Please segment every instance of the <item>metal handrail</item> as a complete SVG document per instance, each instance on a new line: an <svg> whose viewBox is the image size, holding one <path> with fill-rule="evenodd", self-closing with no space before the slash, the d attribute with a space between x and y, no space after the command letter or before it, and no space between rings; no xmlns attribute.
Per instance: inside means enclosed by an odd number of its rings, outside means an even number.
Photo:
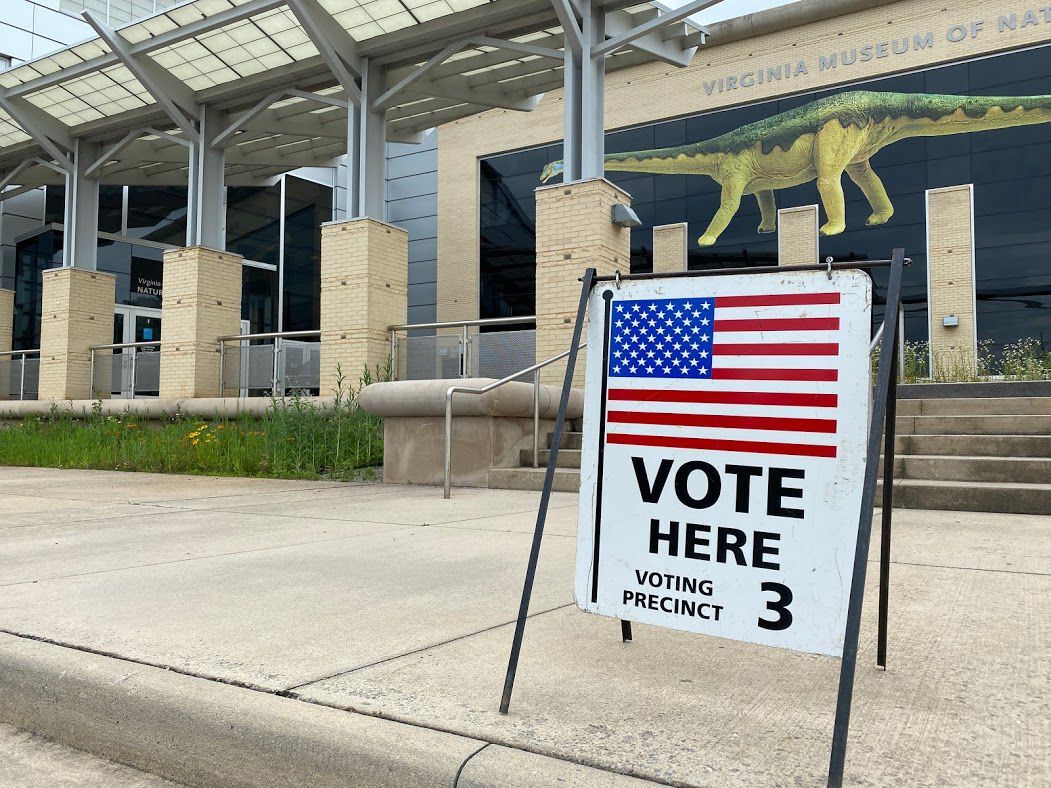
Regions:
<svg viewBox="0 0 1051 788"><path fill-rule="evenodd" d="M483 326L490 325L506 325L536 322L536 315L529 316L492 318L412 324L401 324L388 326L388 331L397 331L434 329Z"/></svg>
<svg viewBox="0 0 1051 788"><path fill-rule="evenodd" d="M217 338L218 342L238 341L249 340L275 338L291 338L313 336L321 336L321 330L298 330L296 331L272 332L221 336Z"/></svg>
<svg viewBox="0 0 1051 788"><path fill-rule="evenodd" d="M225 390L225 359L227 342L243 342L255 340L273 339L272 370L272 393L276 396L283 396L284 392L280 377L280 363L281 343L282 339L286 339L321 336L321 330L298 330L294 331L266 332L251 334L225 335L217 338L220 356L219 363L219 394L223 397Z"/></svg>
<svg viewBox="0 0 1051 788"><path fill-rule="evenodd" d="M25 350L18 350L0 351L0 356L33 355L40 355L40 349L27 349Z"/></svg>
<svg viewBox="0 0 1051 788"><path fill-rule="evenodd" d="M27 349L25 350L20 350L0 351L0 356L8 356L12 357L17 356L21 356L19 388L19 400L25 400L25 377L26 355L40 355L40 349Z"/></svg>
<svg viewBox="0 0 1051 788"><path fill-rule="evenodd" d="M131 395L133 399L136 394L136 365L139 348L155 347L160 348L161 344L159 340L134 342L104 344L90 346L90 389L93 393L97 391L95 386L96 352L106 350L122 350L126 348L132 348L130 377L131 383Z"/></svg>
<svg viewBox="0 0 1051 788"><path fill-rule="evenodd" d="M525 375L533 373L533 467L539 467L539 401L540 381L539 370L568 356L571 350L566 350L556 355L482 387L451 386L446 390L445 421L444 486L443 497L448 500L451 496L452 428L452 404L454 394L461 393L481 395L514 381ZM588 344L584 341L577 349L584 349Z"/></svg>
<svg viewBox="0 0 1051 788"><path fill-rule="evenodd" d="M516 325L524 323L531 323L536 324L536 315L529 316L492 318L409 324L400 324L387 326L390 337L390 355L392 368L395 378L397 378L398 362L398 346L397 333L415 330L433 330L453 328L461 328L462 357L460 377L464 378L469 377L470 363L468 356L470 344L470 336L469 329L473 327L508 325Z"/></svg>

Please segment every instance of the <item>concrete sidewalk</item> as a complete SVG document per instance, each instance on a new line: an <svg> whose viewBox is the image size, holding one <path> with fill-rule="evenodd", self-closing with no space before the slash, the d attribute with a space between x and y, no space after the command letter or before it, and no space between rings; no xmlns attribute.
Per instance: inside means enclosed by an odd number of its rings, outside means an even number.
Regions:
<svg viewBox="0 0 1051 788"><path fill-rule="evenodd" d="M815 785L824 782L839 661L638 626L633 644L621 644L617 622L580 613L572 602L576 497L554 494L511 715L499 716L497 706L539 495L533 492L457 490L449 502L434 488L0 468L0 720L179 781L450 785L631 784L633 778L677 785ZM1051 568L1051 517L896 511L889 671L874 669L876 563L871 565L847 770L851 784L1048 785L1051 781Z"/></svg>

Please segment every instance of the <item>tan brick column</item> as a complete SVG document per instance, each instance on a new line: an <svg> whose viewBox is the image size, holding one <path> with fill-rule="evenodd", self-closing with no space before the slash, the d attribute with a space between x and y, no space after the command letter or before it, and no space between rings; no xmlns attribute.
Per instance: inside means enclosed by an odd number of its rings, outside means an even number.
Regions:
<svg viewBox="0 0 1051 788"><path fill-rule="evenodd" d="M14 310L14 291L4 289L0 289L0 351L8 351L12 349ZM0 361L6 360L7 357L2 357Z"/></svg>
<svg viewBox="0 0 1051 788"><path fill-rule="evenodd" d="M594 267L600 275L613 275L618 269L624 274L630 272L630 229L614 225L611 220L612 206L617 203L630 204L630 195L603 178L539 188L536 192L536 359L542 361L568 349L571 341L580 292L579 278L587 268ZM542 370L542 382L557 385L564 379L565 366L561 361ZM583 387L584 367L582 356L578 361L574 381L574 386Z"/></svg>
<svg viewBox="0 0 1051 788"><path fill-rule="evenodd" d="M337 372L341 371L347 383L355 385L366 367L372 371L385 366L390 356L389 325L405 323L407 316L408 233L401 228L370 218L351 219L322 225L320 327L322 332L320 394L331 395L337 386Z"/></svg>
<svg viewBox="0 0 1051 788"><path fill-rule="evenodd" d="M667 273L687 270L687 247L688 223L671 224L653 227L653 273Z"/></svg>
<svg viewBox="0 0 1051 788"><path fill-rule="evenodd" d="M240 334L242 282L242 255L195 246L169 250L164 253L160 374L159 393L161 398L190 398L219 396L219 374L220 362L218 336Z"/></svg>
<svg viewBox="0 0 1051 788"><path fill-rule="evenodd" d="M115 276L105 273L68 267L48 270L43 273L39 390L39 399L85 399L109 396L109 380L105 381L100 391L91 392L90 346L111 343L113 338L115 288Z"/></svg>
<svg viewBox="0 0 1051 788"><path fill-rule="evenodd" d="M818 209L816 205L779 209L778 214L778 264L782 266L813 264L819 262L818 231L819 224Z"/></svg>
<svg viewBox="0 0 1051 788"><path fill-rule="evenodd" d="M953 377L974 374L977 363L973 221L973 185L962 185L929 190L926 194L927 206L927 229L928 301L931 374ZM954 327L944 325L945 319L954 316L959 324Z"/></svg>

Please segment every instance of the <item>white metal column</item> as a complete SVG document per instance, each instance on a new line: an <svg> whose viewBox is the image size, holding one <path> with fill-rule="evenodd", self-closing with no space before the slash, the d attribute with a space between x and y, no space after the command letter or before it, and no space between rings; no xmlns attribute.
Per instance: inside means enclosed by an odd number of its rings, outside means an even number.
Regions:
<svg viewBox="0 0 1051 788"><path fill-rule="evenodd" d="M215 250L224 250L226 238L225 158L225 149L221 146L214 146L210 143L222 131L225 124L225 113L211 106L199 105L200 126L197 138L190 146L188 189L187 246L201 245Z"/></svg>
<svg viewBox="0 0 1051 788"><path fill-rule="evenodd" d="M97 173L91 175L85 174L99 155L101 146L78 139L74 142L74 164L66 175L63 245L63 266L94 270L97 266L97 246L99 179Z"/></svg>
<svg viewBox="0 0 1051 788"><path fill-rule="evenodd" d="M348 194L354 194L355 216L386 220L386 109L373 109L372 104L385 90L385 69L375 62L362 59L363 72L361 80L361 99L356 111L357 119L352 130L356 135L356 157L351 157L349 175L352 186Z"/></svg>

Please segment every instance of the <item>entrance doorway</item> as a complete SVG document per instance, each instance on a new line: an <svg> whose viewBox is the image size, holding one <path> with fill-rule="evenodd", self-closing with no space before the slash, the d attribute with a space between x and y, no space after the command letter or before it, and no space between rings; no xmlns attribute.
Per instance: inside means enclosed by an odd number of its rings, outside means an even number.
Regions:
<svg viewBox="0 0 1051 788"><path fill-rule="evenodd" d="M114 350L112 362L111 385L111 397L116 398L129 398L159 395L159 346L152 347L124 348ZM155 342L161 340L161 313L159 309L120 305L115 307L113 343Z"/></svg>

